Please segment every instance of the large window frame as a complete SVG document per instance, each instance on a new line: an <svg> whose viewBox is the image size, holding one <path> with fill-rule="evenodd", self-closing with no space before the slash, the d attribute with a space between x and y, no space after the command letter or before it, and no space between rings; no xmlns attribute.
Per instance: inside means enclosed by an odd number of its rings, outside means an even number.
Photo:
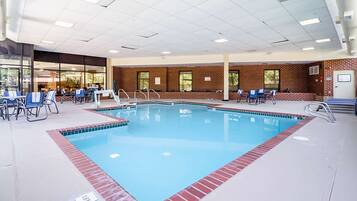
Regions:
<svg viewBox="0 0 357 201"><path fill-rule="evenodd" d="M150 89L150 72L146 71L139 71L141 72L137 72L137 90L145 91ZM144 76L142 75L146 75L147 73L147 76Z"/></svg>
<svg viewBox="0 0 357 201"><path fill-rule="evenodd" d="M36 76L38 71L43 71L54 72L58 73L58 82L56 79L56 89L51 88L47 88L43 90L58 90L64 88L68 90L72 90L78 88L87 87L91 87L106 88L107 84L107 66L98 66L81 64L61 63L53 62L35 61L33 69L34 69L33 78L35 81L37 78ZM77 74L80 76L78 84L73 83L69 86L66 82L65 78L64 78L66 74ZM93 81L89 82L90 79L87 79L87 75L93 75L91 74L99 76L104 77L103 82L99 83ZM42 90L37 87L41 85L34 86L39 83L33 82L33 86L36 92ZM53 66L50 68L43 67L40 65L47 65L46 63Z"/></svg>
<svg viewBox="0 0 357 201"><path fill-rule="evenodd" d="M230 69L228 78L229 80L229 91L234 92L238 91L238 90L240 87L240 71L238 70L231 70ZM236 79L238 80L235 80Z"/></svg>
<svg viewBox="0 0 357 201"><path fill-rule="evenodd" d="M264 75L263 73L264 79L263 77L264 88L270 90L275 90L280 91L280 86L281 76L280 69L264 69ZM266 74L270 72L272 72L272 74L270 75Z"/></svg>
<svg viewBox="0 0 357 201"><path fill-rule="evenodd" d="M193 90L193 75L192 71L180 71L178 76L179 78L179 91L182 92L192 92ZM191 78L184 77L184 75L191 75ZM190 86L188 87L187 88L187 83Z"/></svg>

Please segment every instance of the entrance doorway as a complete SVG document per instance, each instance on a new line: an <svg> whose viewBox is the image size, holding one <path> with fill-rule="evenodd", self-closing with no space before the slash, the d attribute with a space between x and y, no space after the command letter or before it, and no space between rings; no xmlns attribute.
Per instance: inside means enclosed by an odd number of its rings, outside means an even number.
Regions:
<svg viewBox="0 0 357 201"><path fill-rule="evenodd" d="M344 70L340 71L335 71L333 72L334 76L333 81L333 90L334 98L341 98L348 99L352 99L356 97L355 90L355 71L353 70Z"/></svg>

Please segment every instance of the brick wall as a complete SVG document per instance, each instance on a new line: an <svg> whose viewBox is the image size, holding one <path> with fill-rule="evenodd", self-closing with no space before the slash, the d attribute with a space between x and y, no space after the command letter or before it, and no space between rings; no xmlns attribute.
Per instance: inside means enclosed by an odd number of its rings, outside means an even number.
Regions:
<svg viewBox="0 0 357 201"><path fill-rule="evenodd" d="M323 92L324 96L333 96L333 71L336 70L354 70L355 72L355 78L357 78L357 59L340 59L338 60L328 60L323 62L324 74L324 88ZM356 88L356 95L357 93L357 83L355 80ZM328 80L326 78L332 78Z"/></svg>
<svg viewBox="0 0 357 201"><path fill-rule="evenodd" d="M308 92L315 93L318 100L322 100L324 87L324 73L323 62L316 62L306 65L309 67L318 65L319 67L319 75L309 75L308 78L308 85L307 83L308 88Z"/></svg>
<svg viewBox="0 0 357 201"><path fill-rule="evenodd" d="M280 89L283 90L288 88L292 92L308 92L308 88L307 84L308 78L308 70L307 65L303 64L269 64L265 65L247 65L231 66L229 70L239 70L240 74L240 88L244 90L256 89L264 87L264 69L280 69Z"/></svg>
<svg viewBox="0 0 357 201"><path fill-rule="evenodd" d="M150 88L161 91L178 92L179 90L179 73L182 71L191 71L193 78L193 92L213 92L223 89L223 67L219 66L207 66L205 67L156 67L149 68L138 67L136 68L132 67L128 68L114 68L113 73L114 73L113 77L119 85L118 87L122 88L127 91L133 91L137 89L137 73L141 71L146 71L150 73ZM299 64L288 64L282 65L247 65L231 66L229 70L239 70L240 74L240 87L244 90L263 88L264 76L264 69L280 69L280 88L283 89L289 88L291 92L309 92L308 85L308 70L307 65ZM154 85L154 81L155 77L161 77L161 85ZM212 81L205 81L205 77L210 77Z"/></svg>

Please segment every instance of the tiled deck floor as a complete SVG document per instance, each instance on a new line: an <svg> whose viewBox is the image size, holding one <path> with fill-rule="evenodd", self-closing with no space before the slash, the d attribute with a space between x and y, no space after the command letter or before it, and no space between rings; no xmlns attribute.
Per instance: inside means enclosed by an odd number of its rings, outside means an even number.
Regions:
<svg viewBox="0 0 357 201"><path fill-rule="evenodd" d="M338 122L330 125L323 120L316 118L295 133L290 137L207 196L203 200L209 201L213 200L228 201L262 201L266 200L283 201L315 201L319 200L344 201L354 201L357 197L357 192L355 188L357 184L357 117L350 115L337 115ZM51 114L46 121L29 123L23 118L17 121L13 120L9 122L0 120L0 201L69 201L84 193L95 190L73 165L48 135L46 131L61 128L78 126L111 121L112 119L83 110L83 108L93 107L91 104L77 105L68 102L60 106L60 115ZM226 107L289 113L304 114L303 108L308 102L278 102L277 106L269 103L256 106L231 102L195 100L199 102L213 102L222 104ZM292 136L307 136L311 140L307 142L296 141Z"/></svg>

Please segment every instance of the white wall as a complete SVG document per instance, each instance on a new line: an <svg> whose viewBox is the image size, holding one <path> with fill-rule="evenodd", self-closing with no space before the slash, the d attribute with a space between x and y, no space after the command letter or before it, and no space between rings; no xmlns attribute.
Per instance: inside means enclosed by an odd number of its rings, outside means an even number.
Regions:
<svg viewBox="0 0 357 201"><path fill-rule="evenodd" d="M264 52L248 53L238 53L229 55L230 63L270 63L306 62L309 62L336 59L349 58L353 57L347 54L346 50L341 49L337 51L327 51L287 52L277 52L269 54ZM144 65L148 66L153 65L159 65L182 64L203 64L222 63L222 67L224 60L222 54L217 54L213 55L192 55L182 56L142 57L120 58L112 58L112 66L139 66Z"/></svg>

